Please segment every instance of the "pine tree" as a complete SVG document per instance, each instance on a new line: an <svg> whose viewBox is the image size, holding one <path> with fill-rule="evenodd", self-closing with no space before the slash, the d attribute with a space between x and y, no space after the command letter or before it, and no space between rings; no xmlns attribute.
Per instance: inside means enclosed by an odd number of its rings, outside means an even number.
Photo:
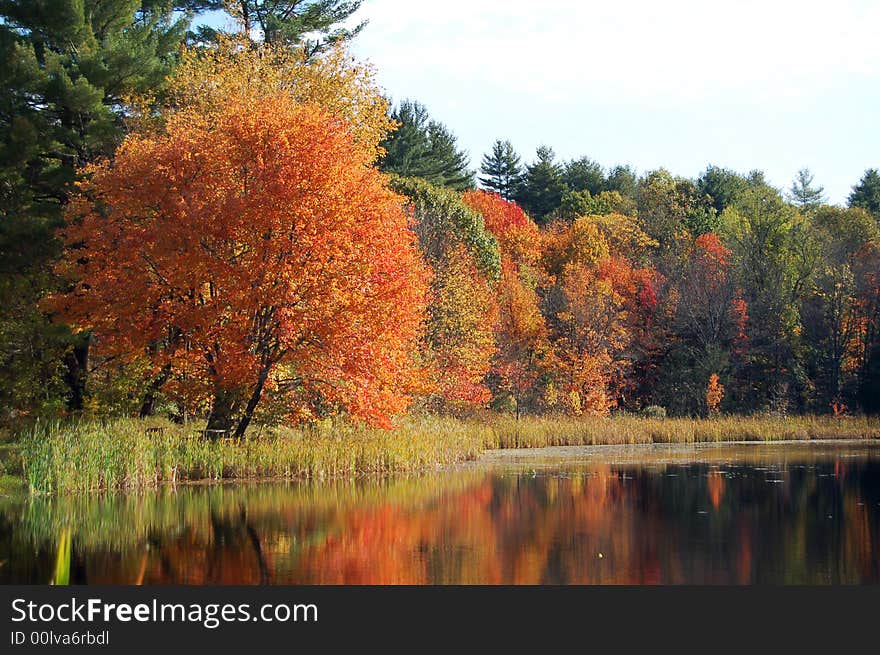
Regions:
<svg viewBox="0 0 880 655"><path fill-rule="evenodd" d="M110 155L121 136L125 96L159 89L173 64L175 54L186 33L188 17L174 11L189 8L192 3L161 0L0 0L0 181L0 333L9 336L0 343L0 406L11 409L50 401L54 390L63 389L72 408L82 405L88 342L69 342L69 333L50 326L35 305L52 282L48 267L60 249L53 232L60 223L60 210L78 177L78 168L97 157ZM66 367L57 361L64 353Z"/></svg>
<svg viewBox="0 0 880 655"><path fill-rule="evenodd" d="M380 163L380 168L384 171L406 177L416 177L421 178L436 186L443 186L461 191L474 187L473 173L468 168L469 161L466 153L457 147L456 137L441 123L431 119L425 106L415 101L405 100L392 114L392 119L400 125L381 145L386 152Z"/></svg>
<svg viewBox="0 0 880 655"><path fill-rule="evenodd" d="M824 188L820 186L814 188L813 183L814 177L810 170L805 168L799 171L789 190L789 200L805 214L811 213L820 207L825 202Z"/></svg>
<svg viewBox="0 0 880 655"><path fill-rule="evenodd" d="M870 212L880 221L880 172L876 169L868 169L863 176L858 184L854 186L852 192L849 197L849 203L850 207L860 207Z"/></svg>
<svg viewBox="0 0 880 655"><path fill-rule="evenodd" d="M555 160L555 154L551 147L541 146L536 151L536 161L527 167L526 172L523 177L516 198L529 215L538 223L545 223L553 212L559 208L566 189L562 168Z"/></svg>
<svg viewBox="0 0 880 655"><path fill-rule="evenodd" d="M274 45L302 47L305 57L309 58L335 44L349 40L358 34L366 24L365 20L352 28L342 26L360 7L362 0L189 0L196 4L199 10L224 10L236 20L240 32ZM211 42L223 30L202 29L190 38Z"/></svg>
<svg viewBox="0 0 880 655"><path fill-rule="evenodd" d="M506 200L512 200L521 176L520 159L510 141L496 140L492 147L492 152L484 155L481 167L481 171L484 176L479 178L480 183L484 188L497 193Z"/></svg>
<svg viewBox="0 0 880 655"><path fill-rule="evenodd" d="M594 197L606 189L606 181L604 171L601 165L587 157L582 157L565 164L564 173L566 183L571 191L578 192L587 191Z"/></svg>

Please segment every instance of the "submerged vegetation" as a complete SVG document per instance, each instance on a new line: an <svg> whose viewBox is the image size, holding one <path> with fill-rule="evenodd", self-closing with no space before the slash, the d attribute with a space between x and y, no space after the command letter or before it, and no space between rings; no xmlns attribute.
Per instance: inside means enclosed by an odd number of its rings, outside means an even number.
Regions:
<svg viewBox="0 0 880 655"><path fill-rule="evenodd" d="M591 445L830 439L880 439L880 420L867 418L793 417L728 417L713 419L662 419L620 416L612 419L590 418L575 419L528 417L518 421L508 418L466 421L432 416L407 418L395 431L331 423L308 429L275 428L241 439L225 438L211 439L192 429L168 424L160 426L133 420L36 425L20 442L21 468L32 493L57 493L148 488L165 484L236 479L329 479L427 470L476 459L485 449Z"/></svg>

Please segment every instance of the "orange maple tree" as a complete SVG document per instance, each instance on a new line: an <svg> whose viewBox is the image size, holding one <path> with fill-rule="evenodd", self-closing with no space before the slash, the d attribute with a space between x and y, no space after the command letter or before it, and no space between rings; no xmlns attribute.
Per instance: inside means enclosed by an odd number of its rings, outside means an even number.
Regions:
<svg viewBox="0 0 880 655"><path fill-rule="evenodd" d="M81 329L93 329L99 348L121 362L145 356L179 399L210 404L209 429L233 430L241 437L264 393L289 395L291 412L304 418L315 405L340 409L373 424L389 426L392 416L404 410L423 376L415 357L427 300L429 273L422 262L400 197L388 189L385 178L369 165L375 152L353 137L345 122L314 104L298 104L286 93L256 97L231 97L215 111L184 110L170 115L164 133L129 136L111 161L94 165L69 207L65 237L69 251L60 270L75 282L69 292L51 299L49 305L62 319Z"/></svg>

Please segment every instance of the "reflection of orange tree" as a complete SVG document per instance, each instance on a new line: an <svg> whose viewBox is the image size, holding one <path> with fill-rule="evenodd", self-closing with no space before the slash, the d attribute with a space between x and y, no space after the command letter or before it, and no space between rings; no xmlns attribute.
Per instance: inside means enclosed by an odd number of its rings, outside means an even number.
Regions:
<svg viewBox="0 0 880 655"><path fill-rule="evenodd" d="M726 477L725 467L700 465L689 471L657 462L652 470L593 462L586 467L530 475L465 472L407 480L376 483L204 490L139 506L140 537L123 541L130 529L120 524L117 542L103 544L83 529L95 523L107 539L107 517L128 516L100 503L93 513L77 505L81 520L73 524L72 580L94 583L242 583L441 584L452 583L523 584L564 583L601 584L801 582L806 583L875 581L880 578L876 546L878 534L871 508L876 499L864 484L863 469L852 463L836 466L836 476L822 478L791 465L778 472L784 483L769 486L761 476ZM71 517L64 504L30 517ZM828 514L833 514L840 529L828 530ZM116 510L136 507L127 501ZM58 525L46 523L45 533Z"/></svg>
<svg viewBox="0 0 880 655"><path fill-rule="evenodd" d="M643 546L633 523L634 515L626 500L626 491L618 474L605 465L586 476L539 478L496 478L415 513L392 505L349 513L345 530L306 550L301 559L307 565L297 570L290 582L312 584L429 584L433 583L536 584L558 582L628 584L660 582L660 564L652 548Z"/></svg>

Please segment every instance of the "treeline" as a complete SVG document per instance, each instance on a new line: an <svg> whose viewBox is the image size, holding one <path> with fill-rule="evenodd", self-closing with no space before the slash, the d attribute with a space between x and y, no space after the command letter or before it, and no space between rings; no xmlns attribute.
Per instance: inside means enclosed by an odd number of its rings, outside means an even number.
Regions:
<svg viewBox="0 0 880 655"><path fill-rule="evenodd" d="M846 207L830 206L809 170L801 170L785 192L771 186L759 170L744 174L710 165L696 180L675 176L662 168L639 176L630 166L603 167L587 157L560 163L549 146L538 147L533 163L525 164L510 142L497 139L474 175L450 132L415 101L404 101L392 116L405 127L389 136L382 168L401 175L415 175L474 197L476 185L496 196L489 204L509 203L508 212L523 210L534 223L529 241L535 249L526 268L535 316L541 315L546 342L535 347L545 368L516 400L531 412L547 408L547 389L562 390L570 411L661 408L678 415L701 415L717 410L736 412L880 412L880 242L880 173L870 168L853 188ZM486 377L497 404L502 383L496 370Z"/></svg>
<svg viewBox="0 0 880 655"><path fill-rule="evenodd" d="M209 428L242 434L251 421L307 421L342 414L384 425L405 411L470 412L490 407L503 412L606 415L616 411L703 416L720 412L877 413L880 402L880 176L868 170L845 207L830 207L806 170L784 195L756 172L744 175L711 166L695 181L661 170L639 175L626 166L607 170L587 158L560 163L546 146L525 166L509 142L497 141L482 162L478 182L452 132L415 101L390 107L368 69L349 57L343 43L355 33L338 27L360 3L292 0L272 5L251 0L228 4L239 28L230 34L188 29L194 11L217 7L210 1L65 0L44 11L41 3L2 2L0 34L4 73L0 178L3 219L0 234L0 399L4 423L60 415L166 415L176 420L207 416Z"/></svg>

